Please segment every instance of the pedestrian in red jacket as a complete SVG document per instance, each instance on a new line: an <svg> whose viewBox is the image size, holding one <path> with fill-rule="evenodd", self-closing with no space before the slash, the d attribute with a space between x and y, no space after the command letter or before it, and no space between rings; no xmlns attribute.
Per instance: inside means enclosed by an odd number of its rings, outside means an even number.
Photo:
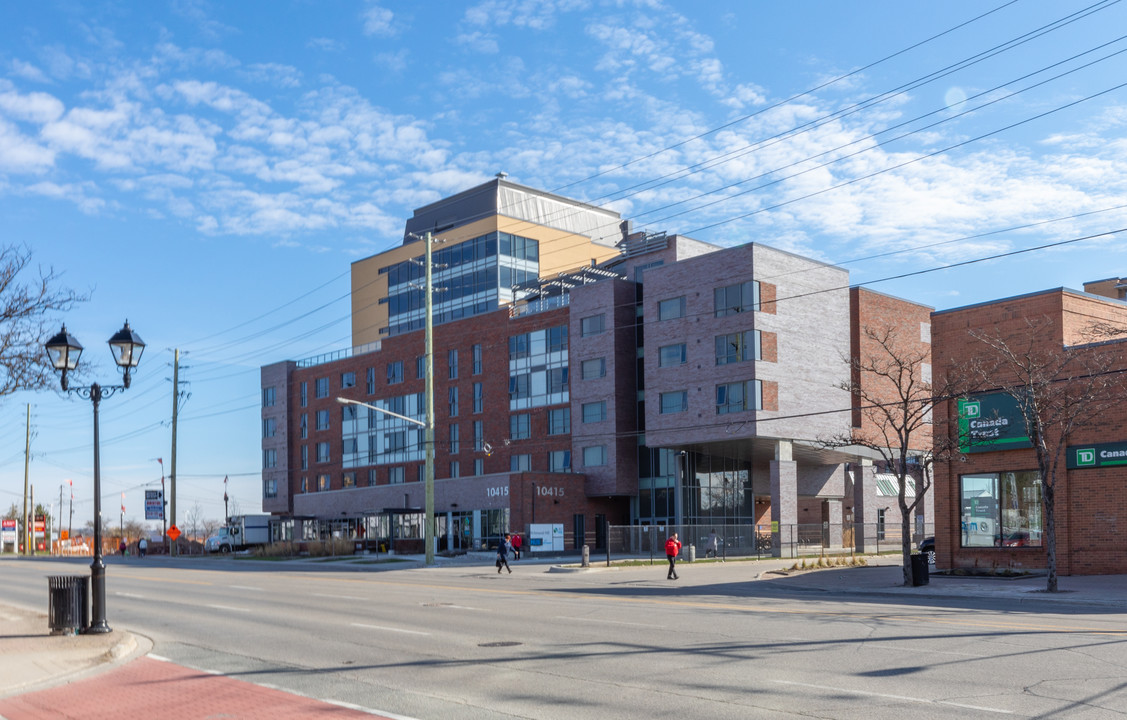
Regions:
<svg viewBox="0 0 1127 720"><path fill-rule="evenodd" d="M678 538L678 534L674 533L666 542L666 553L669 564L667 579L678 579L679 577L675 570L675 561L681 549L682 545Z"/></svg>
<svg viewBox="0 0 1127 720"><path fill-rule="evenodd" d="M519 560L521 556L522 539L519 533L512 536L512 546L515 560Z"/></svg>

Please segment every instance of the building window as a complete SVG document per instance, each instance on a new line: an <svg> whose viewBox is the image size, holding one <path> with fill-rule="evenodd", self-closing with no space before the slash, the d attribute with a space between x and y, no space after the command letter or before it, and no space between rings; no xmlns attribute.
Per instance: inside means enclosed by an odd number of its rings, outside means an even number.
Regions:
<svg viewBox="0 0 1127 720"><path fill-rule="evenodd" d="M368 470L368 478L367 482L368 486L373 487L377 485L377 471L374 467Z"/></svg>
<svg viewBox="0 0 1127 720"><path fill-rule="evenodd" d="M484 452L484 438L483 421L473 421L473 448L474 452Z"/></svg>
<svg viewBox="0 0 1127 720"><path fill-rule="evenodd" d="M262 407L271 407L275 405L275 398L276 396L274 387L267 387L262 389Z"/></svg>
<svg viewBox="0 0 1127 720"><path fill-rule="evenodd" d="M561 450L559 451L553 451L549 453L548 462L548 468L550 472L570 472L571 468L571 450Z"/></svg>
<svg viewBox="0 0 1127 720"><path fill-rule="evenodd" d="M582 422L586 423L601 422L606 420L606 400L582 404Z"/></svg>
<svg viewBox="0 0 1127 720"><path fill-rule="evenodd" d="M325 492L331 490L331 485L330 476L327 474L319 474L317 478L317 492Z"/></svg>
<svg viewBox="0 0 1127 720"><path fill-rule="evenodd" d="M550 409L548 415L548 435L566 434L570 432L570 408Z"/></svg>
<svg viewBox="0 0 1127 720"><path fill-rule="evenodd" d="M268 479L264 481L263 494L264 499L272 499L277 497L277 479Z"/></svg>
<svg viewBox="0 0 1127 720"><path fill-rule="evenodd" d="M474 467L473 472L475 476L480 476L485 474L484 467L484 458L474 458Z"/></svg>
<svg viewBox="0 0 1127 720"><path fill-rule="evenodd" d="M458 415L458 389L456 386L448 387L448 395L449 417L455 417Z"/></svg>
<svg viewBox="0 0 1127 720"><path fill-rule="evenodd" d="M518 414L510 416L510 439L515 440L528 439L530 436L530 414Z"/></svg>
<svg viewBox="0 0 1127 720"><path fill-rule="evenodd" d="M584 360L581 364L581 371L582 379L586 380L604 377L606 374L605 358L594 358L596 359Z"/></svg>
<svg viewBox="0 0 1127 720"><path fill-rule="evenodd" d="M685 317L685 296L673 298L660 301L658 305L658 317L659 321L663 321Z"/></svg>
<svg viewBox="0 0 1127 720"><path fill-rule="evenodd" d="M762 410L761 393L761 380L743 382L729 383L716 386L716 398L717 414L725 414L750 410Z"/></svg>
<svg viewBox="0 0 1127 720"><path fill-rule="evenodd" d="M478 344L474 344L472 347L472 360L473 364L472 373L474 375L479 375L483 373L482 345Z"/></svg>
<svg viewBox="0 0 1127 720"><path fill-rule="evenodd" d="M531 470L531 455L527 454L515 454L510 456L510 472L522 472Z"/></svg>
<svg viewBox="0 0 1127 720"><path fill-rule="evenodd" d="M483 384L479 382L473 384L473 413L479 413L483 412Z"/></svg>
<svg viewBox="0 0 1127 720"><path fill-rule="evenodd" d="M682 365L686 363L687 352L685 342L679 344L664 346L659 349L659 367L669 367Z"/></svg>
<svg viewBox="0 0 1127 720"><path fill-rule="evenodd" d="M530 375L526 373L510 377L509 385L510 401L524 399L530 397Z"/></svg>
<svg viewBox="0 0 1127 720"><path fill-rule="evenodd" d="M549 369L547 374L548 380L548 393L560 393L568 391L569 377L569 372L567 367L562 368L553 368Z"/></svg>
<svg viewBox="0 0 1127 720"><path fill-rule="evenodd" d="M450 462L449 471L449 477L452 479L460 477L460 465L459 461L455 460Z"/></svg>
<svg viewBox="0 0 1127 720"><path fill-rule="evenodd" d="M407 431L397 431L387 432L384 434L385 446L385 452L401 452L406 450L407 446Z"/></svg>
<svg viewBox="0 0 1127 720"><path fill-rule="evenodd" d="M586 337L599 334L604 331L604 314L581 318L581 336Z"/></svg>
<svg viewBox="0 0 1127 720"><path fill-rule="evenodd" d="M449 379L458 379L458 350L454 349L448 350L448 375Z"/></svg>
<svg viewBox="0 0 1127 720"><path fill-rule="evenodd" d="M272 448L263 449L263 469L272 469L276 467L277 463L277 450Z"/></svg>
<svg viewBox="0 0 1127 720"><path fill-rule="evenodd" d="M324 410L318 410L316 416L316 430L320 431L330 429L330 411L326 409Z"/></svg>
<svg viewBox="0 0 1127 720"><path fill-rule="evenodd" d="M670 414L683 412L687 411L687 391L682 390L660 394L660 414Z"/></svg>
<svg viewBox="0 0 1127 720"><path fill-rule="evenodd" d="M568 330L567 326L558 326L547 329L548 352L552 353L559 352L566 352L568 349Z"/></svg>
<svg viewBox="0 0 1127 720"><path fill-rule="evenodd" d="M716 364L721 365L753 360L761 359L761 331L754 330L716 336L715 343Z"/></svg>
<svg viewBox="0 0 1127 720"><path fill-rule="evenodd" d="M300 439L307 439L308 435L308 416L305 412L300 415Z"/></svg>
<svg viewBox="0 0 1127 720"><path fill-rule="evenodd" d="M329 378L320 378L315 381L315 396L318 398L327 398L330 393L330 385Z"/></svg>
<svg viewBox="0 0 1127 720"><path fill-rule="evenodd" d="M509 337L509 357L510 361L530 356L530 335L526 333L521 335L513 336Z"/></svg>
<svg viewBox="0 0 1127 720"><path fill-rule="evenodd" d="M405 468L401 465L396 467L392 467L388 469L389 484L403 484L405 481Z"/></svg>
<svg viewBox="0 0 1127 720"><path fill-rule="evenodd" d="M300 481L300 493L304 494L308 492L308 477L302 477Z"/></svg>
<svg viewBox="0 0 1127 720"><path fill-rule="evenodd" d="M1043 522L1042 511L1041 479L1038 471L1016 471L1010 472L964 475L960 477L961 513L961 547L1042 547Z"/></svg>
<svg viewBox="0 0 1127 720"><path fill-rule="evenodd" d="M308 445L302 445L300 451L300 455L301 469L304 470L308 469L309 465L308 450Z"/></svg>
<svg viewBox="0 0 1127 720"><path fill-rule="evenodd" d="M594 467L606 465L607 461L607 455L605 446L600 445L583 448L584 467Z"/></svg>
<svg viewBox="0 0 1127 720"><path fill-rule="evenodd" d="M366 392L370 395L375 393L375 367L368 367L366 373Z"/></svg>
<svg viewBox="0 0 1127 720"><path fill-rule="evenodd" d="M276 431L276 418L263 418L263 438L270 438L275 437Z"/></svg>
<svg viewBox="0 0 1127 720"><path fill-rule="evenodd" d="M395 361L387 365L386 372L386 378L387 384L398 384L403 382L403 365L402 361Z"/></svg>
<svg viewBox="0 0 1127 720"><path fill-rule="evenodd" d="M353 471L343 473L342 478L342 489L353 488L356 486L356 473Z"/></svg>
<svg viewBox="0 0 1127 720"><path fill-rule="evenodd" d="M877 540L886 540L886 514L887 510L883 508L877 510L876 537Z"/></svg>
<svg viewBox="0 0 1127 720"><path fill-rule="evenodd" d="M459 426L456 424L451 424L449 428L449 446L450 444L449 452L456 455L459 451Z"/></svg>
<svg viewBox="0 0 1127 720"><path fill-rule="evenodd" d="M346 372L341 374L340 385L342 389L355 387L356 383L355 372Z"/></svg>
<svg viewBox="0 0 1127 720"><path fill-rule="evenodd" d="M418 356L416 359L416 378L421 379L425 378L426 370L426 360L425 356Z"/></svg>
<svg viewBox="0 0 1127 720"><path fill-rule="evenodd" d="M416 468L416 481L423 484L426 480L426 469L425 464L419 464Z"/></svg>
<svg viewBox="0 0 1127 720"><path fill-rule="evenodd" d="M715 317L721 317L758 310L760 302L760 287L758 281L747 281L742 283L714 289Z"/></svg>
<svg viewBox="0 0 1127 720"><path fill-rule="evenodd" d="M330 461L330 442L320 442L316 444L317 463L326 463Z"/></svg>
<svg viewBox="0 0 1127 720"><path fill-rule="evenodd" d="M307 382L302 382L300 385L300 406L305 408L308 404L308 386Z"/></svg>

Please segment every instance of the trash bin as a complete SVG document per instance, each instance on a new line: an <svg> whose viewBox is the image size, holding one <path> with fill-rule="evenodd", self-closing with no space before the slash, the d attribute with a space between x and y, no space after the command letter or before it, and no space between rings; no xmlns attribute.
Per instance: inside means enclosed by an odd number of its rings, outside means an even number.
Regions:
<svg viewBox="0 0 1127 720"><path fill-rule="evenodd" d="M88 600L89 596L89 576L49 576L49 601L48 614L49 628L52 635L65 634L74 634L85 631L89 626Z"/></svg>
<svg viewBox="0 0 1127 720"><path fill-rule="evenodd" d="M912 582L913 586L921 586L929 584L929 569L928 556L925 554L920 553L911 555Z"/></svg>

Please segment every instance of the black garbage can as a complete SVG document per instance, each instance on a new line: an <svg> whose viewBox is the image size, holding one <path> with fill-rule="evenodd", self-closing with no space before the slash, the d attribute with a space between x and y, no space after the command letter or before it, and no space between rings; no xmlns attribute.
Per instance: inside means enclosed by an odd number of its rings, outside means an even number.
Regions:
<svg viewBox="0 0 1127 720"><path fill-rule="evenodd" d="M921 586L929 584L929 569L928 556L925 554L920 553L911 555L912 581L913 586Z"/></svg>
<svg viewBox="0 0 1127 720"><path fill-rule="evenodd" d="M88 600L89 596L89 576L49 576L49 601L48 614L49 628L52 635L65 634L74 634L85 631L89 626Z"/></svg>

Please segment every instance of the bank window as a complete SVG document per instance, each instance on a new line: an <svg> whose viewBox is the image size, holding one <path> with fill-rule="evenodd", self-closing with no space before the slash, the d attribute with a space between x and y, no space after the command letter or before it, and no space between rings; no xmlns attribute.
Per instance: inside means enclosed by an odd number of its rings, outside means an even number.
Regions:
<svg viewBox="0 0 1127 720"><path fill-rule="evenodd" d="M604 377L606 374L606 367L605 358L594 358L596 359L584 360L581 364L581 369L582 379L586 380Z"/></svg>
<svg viewBox="0 0 1127 720"><path fill-rule="evenodd" d="M340 388L353 388L356 384L356 377L354 372L341 373Z"/></svg>
<svg viewBox="0 0 1127 720"><path fill-rule="evenodd" d="M262 407L271 407L275 405L276 396L275 387L267 387L263 389L263 398Z"/></svg>
<svg viewBox="0 0 1127 720"><path fill-rule="evenodd" d="M660 414L670 414L684 412L687 410L687 391L682 390L660 394Z"/></svg>
<svg viewBox="0 0 1127 720"><path fill-rule="evenodd" d="M716 336L715 341L716 364L721 365L753 360L761 359L761 332L756 330Z"/></svg>
<svg viewBox="0 0 1127 720"><path fill-rule="evenodd" d="M315 382L315 394L317 398L325 398L329 396L330 392L330 383L329 378L318 378Z"/></svg>
<svg viewBox="0 0 1127 720"><path fill-rule="evenodd" d="M561 450L559 451L553 451L549 453L548 464L548 468L550 472L570 472L571 468L571 450Z"/></svg>
<svg viewBox="0 0 1127 720"><path fill-rule="evenodd" d="M530 415L526 413L514 415L510 416L510 439L515 440L528 439L530 436Z"/></svg>
<svg viewBox="0 0 1127 720"><path fill-rule="evenodd" d="M1034 471L1011 472L964 475L960 477L961 511L961 547L1041 547L1043 529L1041 483L1040 473Z"/></svg>
<svg viewBox="0 0 1127 720"><path fill-rule="evenodd" d="M531 455L527 454L515 454L510 456L510 472L516 472L531 471Z"/></svg>
<svg viewBox="0 0 1127 720"><path fill-rule="evenodd" d="M586 337L602 333L605 328L604 314L581 318L581 336Z"/></svg>
<svg viewBox="0 0 1127 720"><path fill-rule="evenodd" d="M386 378L387 384L395 384L402 383L404 379L403 370L403 365L402 361L395 361L387 365L386 372Z"/></svg>
<svg viewBox="0 0 1127 720"><path fill-rule="evenodd" d="M601 422L606 420L606 400L582 404L582 422L586 423Z"/></svg>
<svg viewBox="0 0 1127 720"><path fill-rule="evenodd" d="M673 298L660 301L658 305L658 317L659 321L663 321L681 318L685 317L685 296Z"/></svg>
<svg viewBox="0 0 1127 720"><path fill-rule="evenodd" d="M584 467L594 467L606 465L607 459L606 446L599 445L584 448L583 453Z"/></svg>
<svg viewBox="0 0 1127 720"><path fill-rule="evenodd" d="M747 281L742 283L714 289L715 317L721 317L758 310L760 302L760 286L758 281Z"/></svg>
<svg viewBox="0 0 1127 720"><path fill-rule="evenodd" d="M548 417L548 435L566 434L570 432L570 408L561 408L549 410Z"/></svg>
<svg viewBox="0 0 1127 720"><path fill-rule="evenodd" d="M681 343L672 345L664 346L659 349L659 366L664 367L679 366L685 364L687 355L686 344Z"/></svg>

